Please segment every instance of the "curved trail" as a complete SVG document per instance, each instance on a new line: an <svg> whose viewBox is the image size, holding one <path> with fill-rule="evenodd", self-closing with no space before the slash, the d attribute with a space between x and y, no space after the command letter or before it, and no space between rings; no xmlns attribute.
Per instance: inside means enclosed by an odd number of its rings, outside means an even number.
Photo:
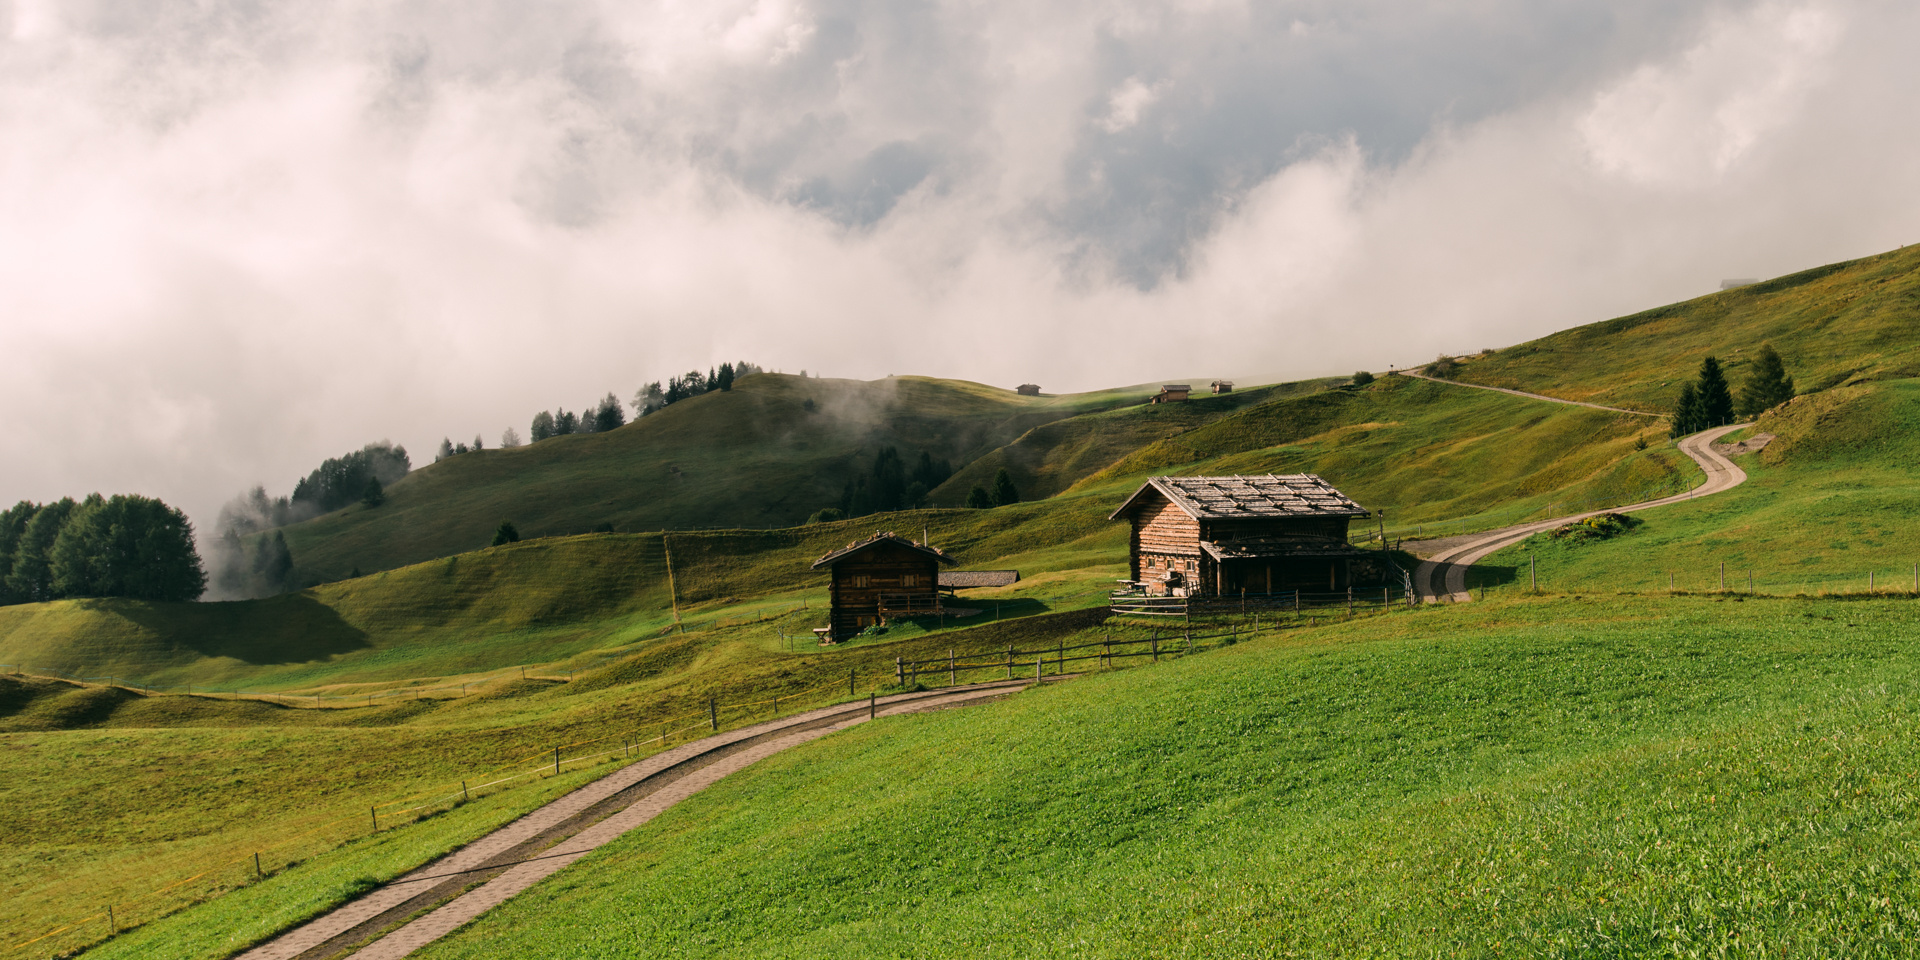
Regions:
<svg viewBox="0 0 1920 960"><path fill-rule="evenodd" d="M774 754L869 720L869 703L855 702L816 710L704 738L630 764L549 803L498 830L393 881L363 897L313 919L239 955L235 960L322 960L349 955L364 960L395 960L423 947L731 773ZM1012 680L879 698L871 705L875 717L941 709L1011 695L1034 683L1030 680Z"/></svg>
<svg viewBox="0 0 1920 960"><path fill-rule="evenodd" d="M1679 449L1700 466L1708 476L1705 483L1684 493L1625 506L1592 511L1488 532L1422 561L1415 573L1415 588L1426 602L1438 602L1443 597L1458 603L1472 600L1465 581L1468 567L1490 554L1539 532L1603 513L1629 513L1705 497L1733 488L1746 481L1746 473L1728 458L1713 450L1711 444L1726 434L1749 425L1743 423L1716 428L1691 435L1679 441Z"/></svg>
<svg viewBox="0 0 1920 960"><path fill-rule="evenodd" d="M1400 375L1426 380L1437 383L1503 393L1520 397L1613 412L1652 417L1664 417L1668 415L1570 400L1512 389L1445 379L1408 371L1399 371Z"/></svg>

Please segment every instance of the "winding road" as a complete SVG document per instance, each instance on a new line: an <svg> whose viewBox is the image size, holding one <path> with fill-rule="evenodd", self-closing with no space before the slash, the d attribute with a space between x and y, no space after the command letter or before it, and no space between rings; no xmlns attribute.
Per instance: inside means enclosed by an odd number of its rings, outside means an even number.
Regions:
<svg viewBox="0 0 1920 960"><path fill-rule="evenodd" d="M945 709L1012 695L1035 681L1013 680L899 695L823 708L704 738L630 764L549 803L502 828L350 902L238 955L238 960L326 960L351 954L357 960L394 960L405 957L730 774L774 754L878 717Z"/></svg>
<svg viewBox="0 0 1920 960"><path fill-rule="evenodd" d="M1631 513L1721 493L1746 481L1745 471L1711 447L1712 443L1728 433L1750 425L1742 423L1720 427L1687 436L1680 441L1679 449L1706 471L1707 482L1684 493L1625 506L1587 512L1473 535L1422 562L1414 573L1415 588L1425 602L1464 602L1472 600L1466 583L1466 572L1474 563L1503 548L1519 542L1536 533L1604 513ZM1518 394L1556 402L1595 406L1530 394ZM1489 387L1500 392L1518 393Z"/></svg>

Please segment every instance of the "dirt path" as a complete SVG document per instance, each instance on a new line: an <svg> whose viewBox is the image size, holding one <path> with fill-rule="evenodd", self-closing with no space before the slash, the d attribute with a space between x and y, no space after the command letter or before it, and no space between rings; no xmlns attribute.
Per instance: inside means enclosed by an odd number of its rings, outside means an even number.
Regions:
<svg viewBox="0 0 1920 960"><path fill-rule="evenodd" d="M1628 513L1705 497L1733 488L1746 480L1746 472L1711 446L1722 436L1750 424L1735 424L1697 433L1682 439L1678 448L1698 464L1708 476L1705 483L1684 493L1631 505L1594 511L1450 539L1461 541L1422 561L1414 575L1416 589L1426 602L1438 602L1443 599L1459 602L1472 600L1466 584L1466 572L1471 565L1490 554L1539 532L1603 513Z"/></svg>
<svg viewBox="0 0 1920 960"><path fill-rule="evenodd" d="M1402 375L1449 385L1498 392L1521 397L1600 410L1650 417L1664 417L1664 414L1652 413L1565 399L1511 389L1451 380L1429 376L1411 371L1398 371Z"/></svg>
<svg viewBox="0 0 1920 960"><path fill-rule="evenodd" d="M942 709L1012 695L1033 682L1015 680L893 696L816 710L694 741L632 764L557 799L461 849L239 955L237 960L321 960L349 955L366 960L390 960L407 956L731 773L768 756L864 722L874 717Z"/></svg>

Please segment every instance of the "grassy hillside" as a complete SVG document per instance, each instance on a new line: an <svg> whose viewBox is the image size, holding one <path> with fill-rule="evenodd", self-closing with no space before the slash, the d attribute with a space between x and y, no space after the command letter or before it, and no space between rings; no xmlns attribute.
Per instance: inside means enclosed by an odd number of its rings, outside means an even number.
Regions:
<svg viewBox="0 0 1920 960"><path fill-rule="evenodd" d="M935 499L953 506L963 504L966 492L976 484L990 489L997 469L1007 468L1024 499L1040 499L1053 496L1148 444L1198 428L1233 413L1278 399L1321 392L1346 382L1346 378L1326 378L1252 388L1222 395L1196 394L1195 399L1182 403L1132 406L1071 417L1034 427L1015 441L978 458L961 470L938 493Z"/></svg>
<svg viewBox="0 0 1920 960"><path fill-rule="evenodd" d="M1555 590L1666 590L1718 590L1722 563L1726 565L1728 587L1745 591L1750 573L1757 592L1782 593L1865 590L1871 581L1877 588L1916 593L1914 573L1920 553L1909 532L1920 518L1920 479L1912 467L1920 458L1920 379L1861 383L1799 398L1759 419L1754 430L1777 434L1763 451L1738 457L1750 480L1739 488L1700 502L1646 512L1635 529L1607 541L1572 543L1543 535L1489 558L1475 581L1523 587L1529 558L1537 561L1543 585Z"/></svg>
<svg viewBox="0 0 1920 960"><path fill-rule="evenodd" d="M906 376L864 383L758 373L738 381L733 390L694 397L610 433L566 436L518 448L478 451L426 466L387 488L387 503L375 509L357 505L286 529L301 577L328 581L458 553L486 545L502 518L512 519L524 536L584 533L604 524L622 532L709 527L793 526L821 507L838 505L847 479L869 468L880 447L893 444L910 462L923 451L962 465L1045 422L1142 398L1112 392L1067 397L1027 397L973 383Z"/></svg>
<svg viewBox="0 0 1920 960"><path fill-rule="evenodd" d="M433 960L474 957L1145 956L1888 956L1906 954L1920 931L1920 804L1913 789L1920 715L1904 692L1920 679L1919 610L1906 603L1606 599L1484 604L1261 640L1205 656L1030 692L1010 702L871 725L776 757L726 780L422 953Z"/></svg>
<svg viewBox="0 0 1920 960"><path fill-rule="evenodd" d="M1670 407L1682 381L1692 378L1705 355L1719 356L1736 388L1759 345L1770 340L1782 355L1803 394L1849 383L1920 377L1920 340L1912 335L1920 314L1920 245L1892 252L1820 267L1776 279L1569 330L1468 360L1458 379L1635 409L1665 412Z"/></svg>

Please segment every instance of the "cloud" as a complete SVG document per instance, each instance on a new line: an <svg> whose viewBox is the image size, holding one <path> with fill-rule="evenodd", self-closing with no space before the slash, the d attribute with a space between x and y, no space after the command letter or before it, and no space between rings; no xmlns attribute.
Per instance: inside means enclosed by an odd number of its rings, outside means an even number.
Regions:
<svg viewBox="0 0 1920 960"><path fill-rule="evenodd" d="M0 458L0 500L102 490L159 494L209 522L221 501L258 482L279 494L322 459L389 437L423 457L443 437L492 436L542 410L729 359L857 377L918 372L1069 390L1176 376L1293 377L1417 362L1436 352L1495 345L1709 290L1721 276L1769 275L1904 243L1918 201L1902 93L1919 79L1905 52L1917 14L1893 3L1589 4L1497 0L1460 10L1358 2L959 5L725 0L707 4L194 0L0 0L0 176L0 404L19 412Z"/></svg>

